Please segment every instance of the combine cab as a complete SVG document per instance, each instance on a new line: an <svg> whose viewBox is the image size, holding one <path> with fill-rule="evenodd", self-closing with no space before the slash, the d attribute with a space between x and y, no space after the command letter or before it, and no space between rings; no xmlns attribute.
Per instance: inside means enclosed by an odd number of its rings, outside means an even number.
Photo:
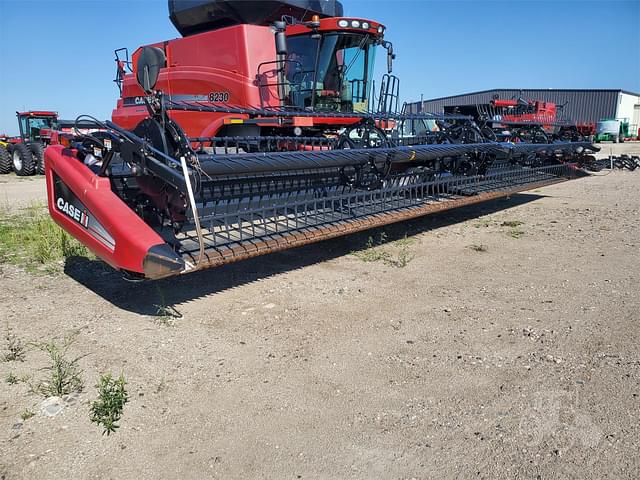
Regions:
<svg viewBox="0 0 640 480"><path fill-rule="evenodd" d="M70 148L51 146L46 150L46 173L49 209L53 219L105 261L132 279L156 279L190 272L510 194L582 176L576 164L597 148L586 142L563 141L507 143L488 137L470 116L397 113L398 81L392 74L393 48L384 38L385 27L374 21L342 16L341 4L331 1L226 1L169 2L170 17L184 38L142 47L131 56L118 54L117 84L122 92L111 121L104 122L99 133L77 136ZM371 77L376 50L386 51L388 70L376 101Z"/></svg>

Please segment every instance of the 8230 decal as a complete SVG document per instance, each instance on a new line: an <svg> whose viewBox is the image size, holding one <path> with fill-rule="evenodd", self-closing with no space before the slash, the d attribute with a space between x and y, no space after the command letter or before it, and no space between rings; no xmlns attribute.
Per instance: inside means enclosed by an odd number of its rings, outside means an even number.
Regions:
<svg viewBox="0 0 640 480"><path fill-rule="evenodd" d="M212 92L208 94L209 100L209 102L214 103L226 103L229 101L230 95L228 92Z"/></svg>

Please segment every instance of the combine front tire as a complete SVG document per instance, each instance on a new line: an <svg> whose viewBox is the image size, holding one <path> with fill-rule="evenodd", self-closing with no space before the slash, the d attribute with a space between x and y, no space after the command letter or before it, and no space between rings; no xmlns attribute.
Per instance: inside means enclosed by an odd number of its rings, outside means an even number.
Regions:
<svg viewBox="0 0 640 480"><path fill-rule="evenodd" d="M29 176L34 174L36 170L36 164L32 152L26 144L22 143L14 144L12 157L13 159L13 168L18 176Z"/></svg>
<svg viewBox="0 0 640 480"><path fill-rule="evenodd" d="M44 167L44 145L40 142L30 142L29 146L35 161L38 174L45 174Z"/></svg>
<svg viewBox="0 0 640 480"><path fill-rule="evenodd" d="M8 151L6 147L0 145L0 174L6 174L12 172L12 161L11 156Z"/></svg>

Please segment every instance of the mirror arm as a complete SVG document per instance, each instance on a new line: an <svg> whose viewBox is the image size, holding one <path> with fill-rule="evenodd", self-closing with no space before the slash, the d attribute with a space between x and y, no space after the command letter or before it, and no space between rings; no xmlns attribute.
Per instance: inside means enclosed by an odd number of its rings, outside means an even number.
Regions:
<svg viewBox="0 0 640 480"><path fill-rule="evenodd" d="M393 50L393 45L391 42L387 41L382 41L381 44L387 51L387 61L388 73L391 74L393 70L393 61L396 57Z"/></svg>

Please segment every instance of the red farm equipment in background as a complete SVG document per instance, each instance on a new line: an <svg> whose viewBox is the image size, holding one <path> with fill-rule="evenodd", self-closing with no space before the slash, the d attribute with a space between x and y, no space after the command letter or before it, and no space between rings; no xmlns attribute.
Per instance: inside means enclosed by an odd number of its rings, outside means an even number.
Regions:
<svg viewBox="0 0 640 480"><path fill-rule="evenodd" d="M86 134L99 129L94 122L83 122L82 128L77 128L75 121L60 120L56 111L26 111L16 113L18 121L20 135L12 137L0 134L0 174L6 174L13 171L19 176L27 176L35 174L44 174L45 170L44 163L44 152L47 146L60 143L63 136L71 139L77 132Z"/></svg>
<svg viewBox="0 0 640 480"><path fill-rule="evenodd" d="M25 112L16 112L19 127L20 135L16 137L6 137L0 140L0 173L5 174L14 171L20 176L27 176L36 173L44 174L44 150L51 142L52 132L57 128L58 116L57 112L49 111L27 111Z"/></svg>
<svg viewBox="0 0 640 480"><path fill-rule="evenodd" d="M444 107L445 112L452 112L472 116L486 135L496 140L519 142L544 143L556 140L563 140L578 141L588 139L589 125L585 124L579 125L569 119L563 117L562 112L564 105L532 99L515 98L509 99L501 99L496 96L489 103L448 107Z"/></svg>
<svg viewBox="0 0 640 480"><path fill-rule="evenodd" d="M494 116L500 117L499 120L507 123L514 122L525 122L538 123L544 125L555 122L557 118L557 113L558 109L556 104L552 102L545 102L537 100L509 99L511 100L499 99L494 99L489 103L494 110Z"/></svg>

